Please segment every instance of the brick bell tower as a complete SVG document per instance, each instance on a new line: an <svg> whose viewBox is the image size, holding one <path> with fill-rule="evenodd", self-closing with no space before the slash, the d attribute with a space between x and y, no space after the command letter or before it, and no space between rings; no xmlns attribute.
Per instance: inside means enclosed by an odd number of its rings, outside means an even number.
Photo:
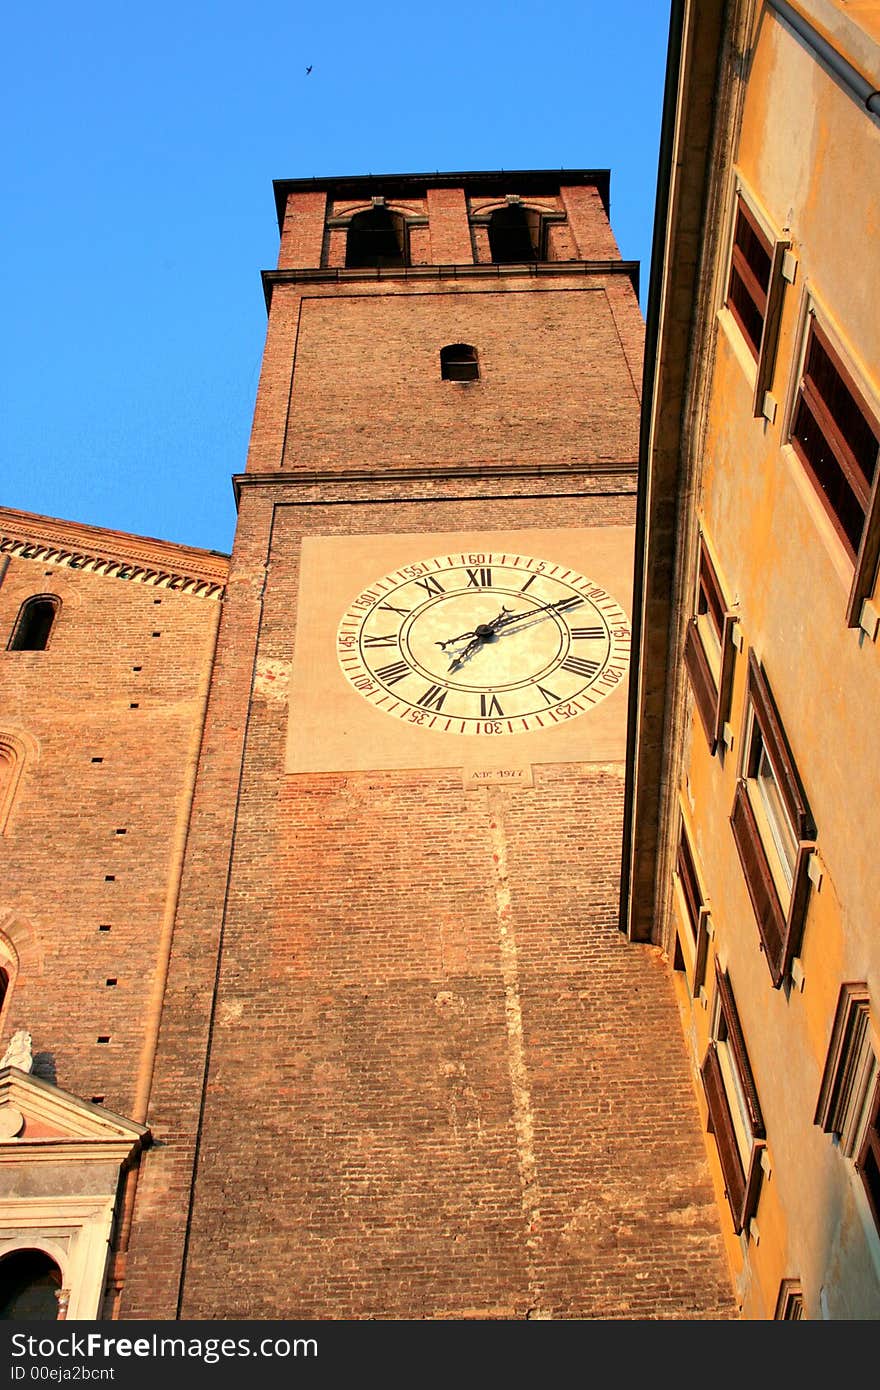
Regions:
<svg viewBox="0 0 880 1390"><path fill-rule="evenodd" d="M193 803L151 1099L153 1137L132 1198L111 1313L127 1318L501 1318L730 1316L731 1299L669 978L649 948L628 945L616 930L642 337L634 264L622 261L609 225L607 170L419 175L279 181L275 187L281 242L278 268L263 275L269 324L246 471L234 480L239 514Z"/></svg>

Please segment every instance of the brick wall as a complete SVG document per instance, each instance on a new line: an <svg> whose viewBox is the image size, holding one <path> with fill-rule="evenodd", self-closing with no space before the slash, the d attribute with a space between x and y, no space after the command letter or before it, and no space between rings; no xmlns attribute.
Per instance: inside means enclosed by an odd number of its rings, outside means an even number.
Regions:
<svg viewBox="0 0 880 1390"><path fill-rule="evenodd" d="M278 268L297 268L318 267L322 262L322 250L324 243L326 206L327 198L324 192L301 193L287 200L279 249Z"/></svg>
<svg viewBox="0 0 880 1390"><path fill-rule="evenodd" d="M208 598L12 555L0 586L0 732L18 737L25 752L24 767L1 842L0 926L21 949L21 970L2 1013L3 1039L20 1027L31 1031L38 1072L85 1098L101 1097L110 1109L132 1117L144 1088L164 940L173 916L174 891L212 658L219 603ZM62 600L46 651L4 650L22 603L33 594L50 593ZM67 553L83 546L83 536L71 526ZM182 556L169 546L163 556L167 564Z"/></svg>
<svg viewBox="0 0 880 1390"><path fill-rule="evenodd" d="M325 488L245 487L172 962L151 1122L164 1145L149 1155L142 1174L122 1316L175 1315L178 1267L186 1254L180 1309L183 1317L726 1317L734 1311L668 975L653 952L627 946L615 928L623 767L579 764L537 768L533 789L463 791L460 777L433 771L285 777L282 770L287 713L283 677L293 657L300 536L478 528L486 516L486 481L483 498L420 500L417 481L395 488L359 483L328 504ZM492 516L498 526L628 524L635 505L631 479L580 479L560 498L543 479L520 483L528 498L493 497ZM269 666L283 679L252 690L253 672ZM198 1058L210 1033L210 1058L202 1089ZM190 1163L196 1163L195 1195L190 1204Z"/></svg>
<svg viewBox="0 0 880 1390"><path fill-rule="evenodd" d="M637 458L642 326L637 301L628 280L612 277L589 279L561 275L545 282L513 277L480 281L479 291L447 281L403 287L396 282L303 288L288 284L275 288L247 471L283 469L291 471L500 463L634 464ZM463 341L478 349L480 381L463 385L441 380L439 354L443 344Z"/></svg>

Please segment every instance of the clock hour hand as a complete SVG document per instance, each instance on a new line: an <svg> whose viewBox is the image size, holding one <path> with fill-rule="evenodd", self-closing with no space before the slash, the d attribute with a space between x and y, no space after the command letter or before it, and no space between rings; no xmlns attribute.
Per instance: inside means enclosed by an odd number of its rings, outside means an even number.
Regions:
<svg viewBox="0 0 880 1390"><path fill-rule="evenodd" d="M449 672L457 669L472 657L471 656L483 646L485 638L483 634L476 632L473 636L471 640L463 650L454 657L448 668ZM491 629L488 634L491 635Z"/></svg>
<svg viewBox="0 0 880 1390"><path fill-rule="evenodd" d="M487 624L478 624L475 629L461 634L454 638L434 643L445 651L447 647L456 645L460 642L477 637L484 639L493 634L500 622L505 621L505 616L511 611L503 607L500 614Z"/></svg>

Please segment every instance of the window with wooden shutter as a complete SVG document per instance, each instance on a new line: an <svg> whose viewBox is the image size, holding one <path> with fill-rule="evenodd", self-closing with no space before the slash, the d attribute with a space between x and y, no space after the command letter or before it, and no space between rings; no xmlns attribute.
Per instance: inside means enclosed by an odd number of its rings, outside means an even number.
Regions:
<svg viewBox="0 0 880 1390"><path fill-rule="evenodd" d="M745 1230L756 1209L761 1185L761 1155L766 1139L763 1118L729 978L715 961L716 986L711 1036L701 1069L709 1116L709 1129L715 1139L735 1232Z"/></svg>
<svg viewBox="0 0 880 1390"><path fill-rule="evenodd" d="M698 713L713 755L721 739L723 727L728 714L735 653L732 638L736 618L727 605L703 535L700 536L695 611L687 626L683 656Z"/></svg>
<svg viewBox="0 0 880 1390"><path fill-rule="evenodd" d="M693 998L697 996L704 981L709 935L709 911L683 811L680 812L679 837L674 874L675 907L678 920L677 930L685 972Z"/></svg>
<svg viewBox="0 0 880 1390"><path fill-rule="evenodd" d="M783 269L784 257L790 246L789 240L769 237L740 190L736 197L730 268L725 302L757 366L753 402L754 416L764 415L764 398L771 385L775 360L784 288Z"/></svg>
<svg viewBox="0 0 880 1390"><path fill-rule="evenodd" d="M880 503L878 499L878 458L880 454L880 423L814 315L810 315L803 369L794 408L790 433L791 443L815 489L855 570L847 606L847 625L858 626L863 602L873 591L880 548Z"/></svg>
<svg viewBox="0 0 880 1390"><path fill-rule="evenodd" d="M752 650L748 659L748 680L743 757L730 822L756 920L763 949L774 987L781 985L799 948L809 896L808 862L815 845L815 827L767 680Z"/></svg>

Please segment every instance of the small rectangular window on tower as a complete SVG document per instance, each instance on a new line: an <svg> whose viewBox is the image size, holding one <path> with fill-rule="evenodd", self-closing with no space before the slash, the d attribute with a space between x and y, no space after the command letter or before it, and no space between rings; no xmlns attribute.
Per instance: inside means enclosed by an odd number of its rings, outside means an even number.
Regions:
<svg viewBox="0 0 880 1390"><path fill-rule="evenodd" d="M445 345L440 351L441 379L459 382L471 382L479 379L479 367L476 349L472 345L461 343Z"/></svg>

